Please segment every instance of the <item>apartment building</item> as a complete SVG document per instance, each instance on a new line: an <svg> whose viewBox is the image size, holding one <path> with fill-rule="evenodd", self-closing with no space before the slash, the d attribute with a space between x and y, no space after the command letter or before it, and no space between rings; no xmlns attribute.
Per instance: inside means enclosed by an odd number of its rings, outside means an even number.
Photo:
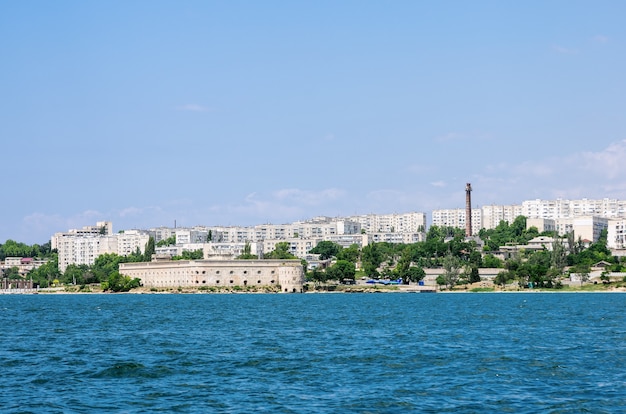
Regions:
<svg viewBox="0 0 626 414"><path fill-rule="evenodd" d="M358 215L346 217L346 220L358 223L363 231L368 234L373 233L416 233L425 231L427 223L425 213L415 212L408 212L410 213L376 214Z"/></svg>
<svg viewBox="0 0 626 414"><path fill-rule="evenodd" d="M540 233L557 231L556 222L554 219L534 218L527 218L526 223L526 228L528 229L534 226L538 231Z"/></svg>
<svg viewBox="0 0 626 414"><path fill-rule="evenodd" d="M88 226L81 229L73 229L66 232L55 233L51 239L51 247L58 250L58 267L61 272L65 271L69 265L93 265L97 256L113 253L124 256L134 253L138 250L143 253L149 238L148 232L137 230L127 230L113 235L111 222L99 222L94 226Z"/></svg>
<svg viewBox="0 0 626 414"><path fill-rule="evenodd" d="M464 229L466 224L466 213L465 209L456 208L458 209L449 209L433 210L432 215L432 224L441 227L452 227ZM472 234L477 234L483 226L482 221L482 213L481 209L472 209Z"/></svg>
<svg viewBox="0 0 626 414"><path fill-rule="evenodd" d="M614 249L626 249L626 218L616 218L612 219L609 219L608 223L607 234L607 247Z"/></svg>
<svg viewBox="0 0 626 414"><path fill-rule="evenodd" d="M539 199L523 201L522 206L522 214L527 217L546 218L554 219L571 217L592 216L604 217L609 218L626 216L626 201L605 198L603 199L588 199L585 198L577 200L558 199L556 200L543 200Z"/></svg>
<svg viewBox="0 0 626 414"><path fill-rule="evenodd" d="M602 231L608 228L609 219L604 217L592 216L582 216L580 217L573 217L559 218L555 219L556 229L559 235L564 235L573 232L576 240L581 239L593 242L597 242Z"/></svg>
<svg viewBox="0 0 626 414"><path fill-rule="evenodd" d="M480 209L482 217L481 220L483 228L488 229L494 229L503 221L511 224L518 216L522 215L522 205L487 205L489 206L484 206Z"/></svg>

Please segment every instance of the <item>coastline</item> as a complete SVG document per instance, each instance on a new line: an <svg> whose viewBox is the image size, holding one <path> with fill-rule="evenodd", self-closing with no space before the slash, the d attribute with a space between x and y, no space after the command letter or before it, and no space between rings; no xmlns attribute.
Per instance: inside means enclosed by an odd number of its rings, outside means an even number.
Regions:
<svg viewBox="0 0 626 414"><path fill-rule="evenodd" d="M481 286L464 289L442 290L434 287L427 289L419 289L415 286L410 286L377 287L353 285L330 285L324 289L311 287L301 294L339 294L362 293L374 294L413 293L464 294L480 293L493 294L504 294L521 293L525 294L548 293L562 294L567 293L626 293L626 286L599 286L590 289L587 284L581 287L562 289L496 289L492 286L488 287ZM156 295L173 294L285 294L280 292L267 289L257 290L216 289L211 291L192 288L177 288L157 290L146 288L139 288L126 292L106 292L96 288L87 291L75 289L71 287L56 287L33 290L16 289L11 291L0 291L0 296L21 294L28 295L42 294L47 295L68 295L115 294L152 294Z"/></svg>

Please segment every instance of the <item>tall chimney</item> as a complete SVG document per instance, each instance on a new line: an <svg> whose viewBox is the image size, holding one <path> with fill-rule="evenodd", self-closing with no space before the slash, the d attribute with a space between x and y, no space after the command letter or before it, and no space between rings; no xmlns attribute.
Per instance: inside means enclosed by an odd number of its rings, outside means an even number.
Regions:
<svg viewBox="0 0 626 414"><path fill-rule="evenodd" d="M466 237L471 237L472 235L472 219L471 198L471 193L472 189L471 187L471 183L466 183L466 230L465 228Z"/></svg>

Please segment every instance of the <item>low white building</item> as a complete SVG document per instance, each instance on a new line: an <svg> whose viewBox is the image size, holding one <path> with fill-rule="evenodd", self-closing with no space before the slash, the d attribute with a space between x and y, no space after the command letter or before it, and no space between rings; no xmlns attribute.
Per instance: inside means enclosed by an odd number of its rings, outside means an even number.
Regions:
<svg viewBox="0 0 626 414"><path fill-rule="evenodd" d="M304 283L304 270L299 260L206 260L180 261L156 260L158 261L135 263L126 263L120 264L120 273L133 278L140 278L142 286L151 288L204 287L224 287L228 288L253 286L262 287L266 286L280 288L280 292L289 293L302 292Z"/></svg>

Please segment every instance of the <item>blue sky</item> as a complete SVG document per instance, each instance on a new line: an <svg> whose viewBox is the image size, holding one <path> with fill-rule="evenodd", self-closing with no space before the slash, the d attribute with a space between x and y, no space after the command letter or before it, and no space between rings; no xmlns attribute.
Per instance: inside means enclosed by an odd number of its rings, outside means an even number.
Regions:
<svg viewBox="0 0 626 414"><path fill-rule="evenodd" d="M316 216L422 211L463 206L465 182L472 182L474 205L519 203L531 198L626 198L626 26L624 1L390 1L58 1L0 2L0 127L3 180L0 242L11 239L28 243L45 243L53 233L111 219L115 230L180 225L246 225L284 223Z"/></svg>

